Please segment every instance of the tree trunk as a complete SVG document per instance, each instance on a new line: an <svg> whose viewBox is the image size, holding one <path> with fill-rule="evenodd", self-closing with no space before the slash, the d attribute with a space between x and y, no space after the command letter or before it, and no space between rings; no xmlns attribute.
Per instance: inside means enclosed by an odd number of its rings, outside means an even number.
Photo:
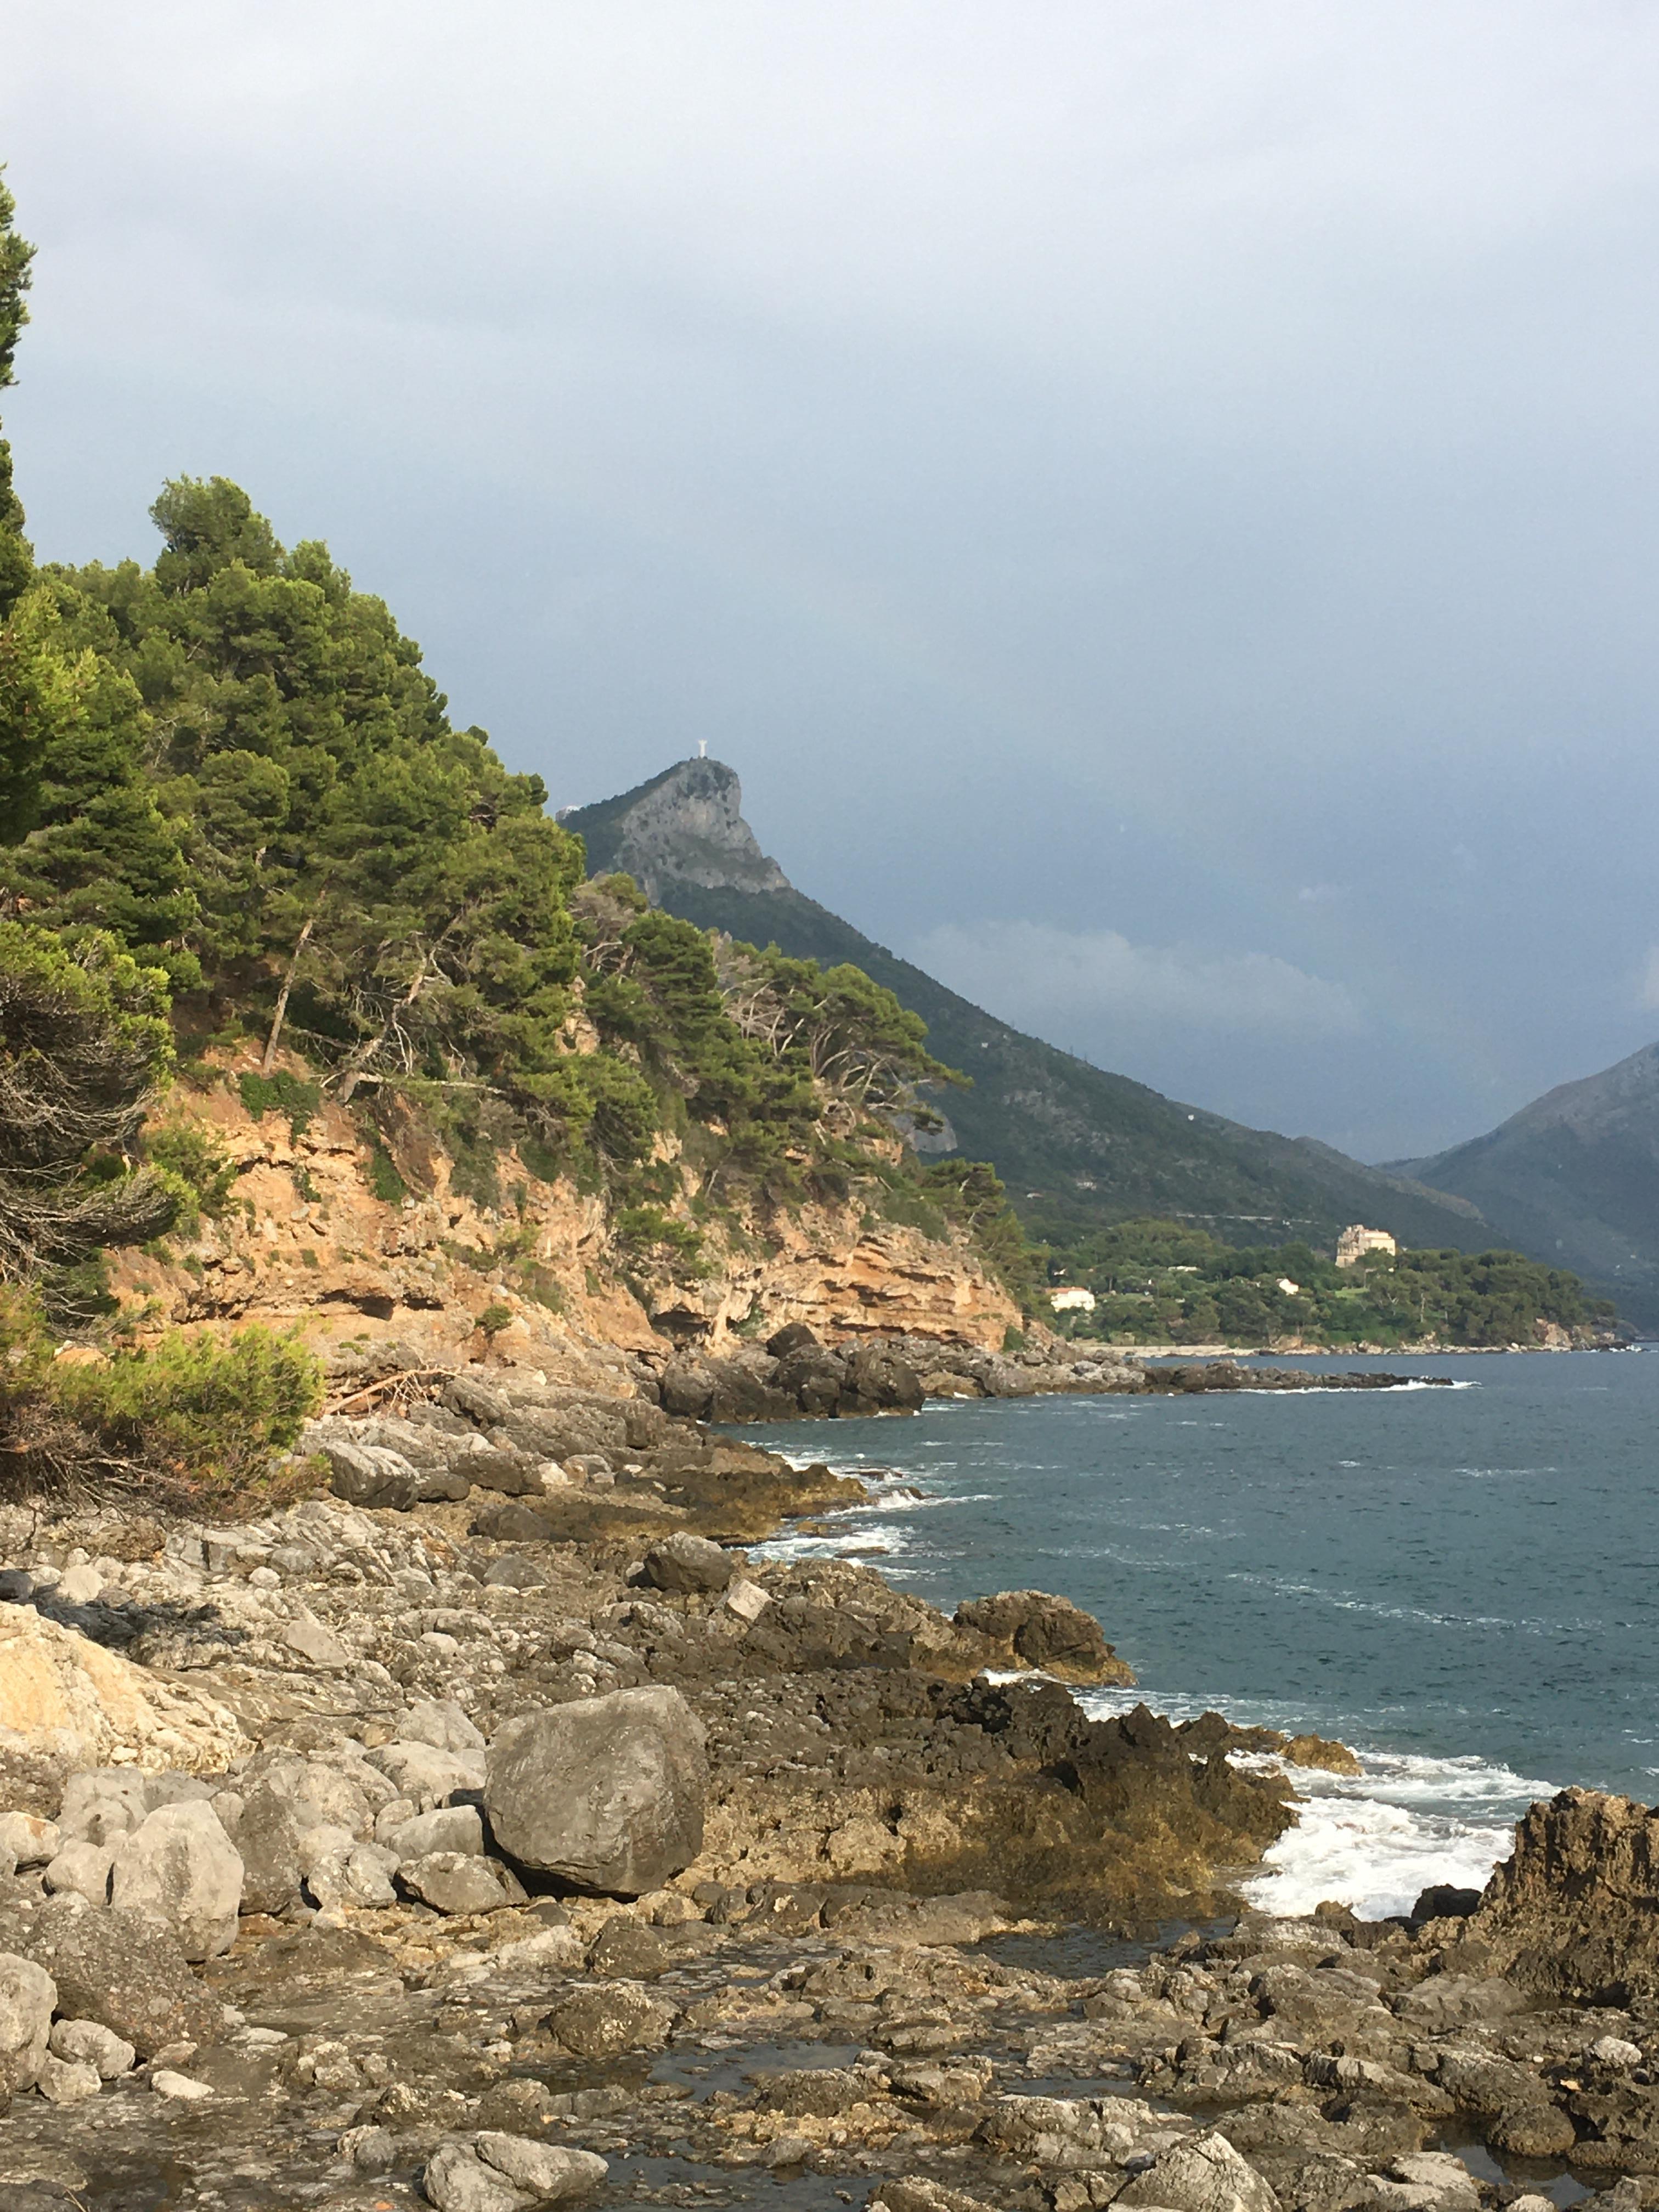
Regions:
<svg viewBox="0 0 1659 2212"><path fill-rule="evenodd" d="M315 907L305 921L286 970L262 1060L260 1073L267 1078L271 1073L299 961L310 938L317 918L318 910Z"/></svg>

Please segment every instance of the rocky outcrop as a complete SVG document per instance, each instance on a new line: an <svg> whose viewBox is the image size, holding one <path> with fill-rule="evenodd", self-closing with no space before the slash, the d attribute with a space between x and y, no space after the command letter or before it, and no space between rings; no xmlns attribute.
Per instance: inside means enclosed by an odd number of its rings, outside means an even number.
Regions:
<svg viewBox="0 0 1659 2212"><path fill-rule="evenodd" d="M1006 1660L1050 1673L1066 1681L1084 1684L1133 1686L1135 1675L1105 1639L1097 1620L1068 1601L1036 1590L1006 1591L957 1606L956 1624L986 1638Z"/></svg>
<svg viewBox="0 0 1659 2212"><path fill-rule="evenodd" d="M0 1602L0 1740L20 1751L87 1769L119 1759L145 1768L222 1769L249 1747L229 1711L194 1687L172 1685L29 1606Z"/></svg>
<svg viewBox="0 0 1659 2212"><path fill-rule="evenodd" d="M1659 1992L1659 1813L1627 1798L1571 1789L1533 1805L1517 1827L1514 1855L1496 1870L1467 1929L1495 1964L1528 1990L1583 1999L1605 1990L1620 2002L1620 1992Z"/></svg>

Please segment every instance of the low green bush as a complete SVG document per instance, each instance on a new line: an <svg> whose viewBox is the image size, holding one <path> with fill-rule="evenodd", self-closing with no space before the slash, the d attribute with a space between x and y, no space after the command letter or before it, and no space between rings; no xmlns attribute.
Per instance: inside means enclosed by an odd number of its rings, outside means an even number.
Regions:
<svg viewBox="0 0 1659 2212"><path fill-rule="evenodd" d="M295 1337L251 1325L225 1338L172 1331L149 1348L123 1352L96 1364L52 1365L44 1380L52 1409L72 1420L110 1453L210 1489L240 1492L264 1479L273 1456L294 1445L304 1423L320 1406L324 1388L319 1364ZM4 1336L0 1334L0 1360L8 1356Z"/></svg>

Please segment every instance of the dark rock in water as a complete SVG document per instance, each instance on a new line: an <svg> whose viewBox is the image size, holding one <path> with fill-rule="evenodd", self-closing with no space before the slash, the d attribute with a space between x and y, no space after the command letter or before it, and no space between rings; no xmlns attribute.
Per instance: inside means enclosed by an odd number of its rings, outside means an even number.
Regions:
<svg viewBox="0 0 1659 2212"><path fill-rule="evenodd" d="M32 1907L19 1906L0 1911L0 1948L40 1965L58 1984L58 2008L64 2017L93 2021L132 2044L143 2059L174 2043L212 2044L223 2033L222 2008L192 1973L177 1942L150 1916L115 1908L99 1908L68 1894Z"/></svg>
<svg viewBox="0 0 1659 2212"><path fill-rule="evenodd" d="M727 1588L732 1578L736 1565L731 1554L718 1544L686 1531L678 1531L646 1550L643 1565L644 1578L651 1586L668 1593L715 1592Z"/></svg>
<svg viewBox="0 0 1659 2212"><path fill-rule="evenodd" d="M1017 1659L1080 1683L1133 1686L1136 1678L1126 1663L1118 1659L1095 1619L1066 1599L1031 1589L1003 1592L958 1606L954 1618L957 1626L973 1630L1006 1649Z"/></svg>
<svg viewBox="0 0 1659 2212"><path fill-rule="evenodd" d="M1412 1923L1421 1923L1430 1920L1448 1917L1468 1917L1478 1911L1481 1899L1480 1890L1443 1884L1426 1887L1419 1894L1407 1916Z"/></svg>
<svg viewBox="0 0 1659 2212"><path fill-rule="evenodd" d="M629 1898L658 1887L692 1862L702 1847L708 1778L703 1729L678 1689L654 1687L627 1690L530 1714L507 1723L489 1748L485 1809L498 1846L518 1863L583 1889Z"/></svg>
<svg viewBox="0 0 1659 2212"><path fill-rule="evenodd" d="M920 1378L907 1362L883 1346L860 1346L848 1357L840 1410L844 1416L884 1412L915 1412L922 1406L925 1395Z"/></svg>
<svg viewBox="0 0 1659 2212"><path fill-rule="evenodd" d="M672 2011L626 1981L576 1991L553 2007L547 2023L552 2036L579 2057L604 2060L633 2050L662 2048L673 2018Z"/></svg>
<svg viewBox="0 0 1659 2212"><path fill-rule="evenodd" d="M609 1922L589 1950L587 1963L590 1972L606 1979L646 1980L656 1978L675 1963L672 1948L655 1930L635 1921L618 1917Z"/></svg>

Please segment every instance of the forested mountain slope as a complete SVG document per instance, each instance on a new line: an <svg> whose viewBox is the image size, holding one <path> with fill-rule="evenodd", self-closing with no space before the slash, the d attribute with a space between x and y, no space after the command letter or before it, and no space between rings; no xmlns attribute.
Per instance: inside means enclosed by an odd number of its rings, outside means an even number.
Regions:
<svg viewBox="0 0 1659 2212"><path fill-rule="evenodd" d="M1491 1228L1468 1202L1355 1162L1317 1142L1256 1131L1174 1102L1130 1079L1097 1069L988 1015L793 888L743 819L738 776L716 760L687 760L621 796L562 814L562 825L584 837L590 870L625 869L669 912L740 939L825 963L854 963L926 1022L931 1053L971 1079L970 1088L933 1092L965 1155L993 1162L1033 1231L1062 1244L1105 1224L1147 1214L1197 1222L1232 1243L1261 1244L1291 1237L1324 1241L1352 1220L1389 1229L1405 1243L1479 1250L1493 1241Z"/></svg>
<svg viewBox="0 0 1659 2212"><path fill-rule="evenodd" d="M1402 1164L1400 1170L1478 1205L1505 1242L1581 1275L1589 1286L1613 1298L1626 1316L1642 1329L1659 1330L1659 1046L1654 1044L1596 1074L1559 1086L1524 1108L1493 1131L1427 1160Z"/></svg>

